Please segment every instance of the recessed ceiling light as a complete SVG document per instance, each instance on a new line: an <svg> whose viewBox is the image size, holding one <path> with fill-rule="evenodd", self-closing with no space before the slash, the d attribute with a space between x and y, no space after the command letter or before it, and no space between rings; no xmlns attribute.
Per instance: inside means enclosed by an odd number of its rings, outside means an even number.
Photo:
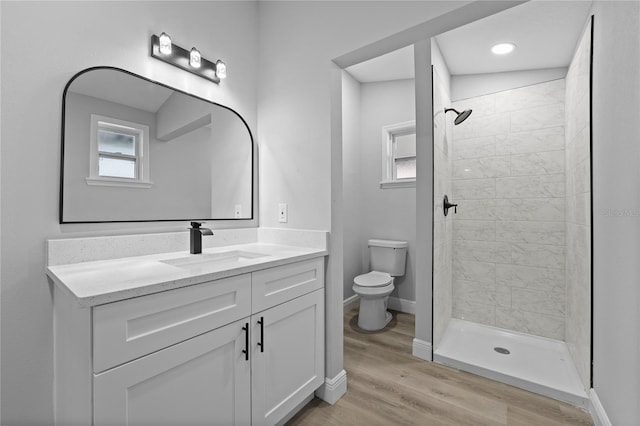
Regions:
<svg viewBox="0 0 640 426"><path fill-rule="evenodd" d="M516 48L515 44L511 43L501 43L494 45L491 49L492 53L496 54L497 55L502 55L510 53Z"/></svg>

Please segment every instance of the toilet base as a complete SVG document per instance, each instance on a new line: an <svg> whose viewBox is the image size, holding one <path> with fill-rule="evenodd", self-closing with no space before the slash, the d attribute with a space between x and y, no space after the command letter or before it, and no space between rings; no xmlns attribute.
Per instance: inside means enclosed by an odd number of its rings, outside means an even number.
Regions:
<svg viewBox="0 0 640 426"><path fill-rule="evenodd" d="M392 319L392 314L387 311L387 303L388 297L382 297L372 298L362 297L360 301L360 306L358 318L358 327L367 331L377 331L386 327Z"/></svg>

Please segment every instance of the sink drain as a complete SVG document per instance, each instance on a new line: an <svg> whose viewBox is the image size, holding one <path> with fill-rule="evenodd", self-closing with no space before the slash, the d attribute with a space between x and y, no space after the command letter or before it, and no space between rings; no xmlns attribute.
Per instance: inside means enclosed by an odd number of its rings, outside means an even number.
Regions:
<svg viewBox="0 0 640 426"><path fill-rule="evenodd" d="M499 353L502 354L506 355L510 354L510 351L508 349L501 347L494 347L494 350Z"/></svg>

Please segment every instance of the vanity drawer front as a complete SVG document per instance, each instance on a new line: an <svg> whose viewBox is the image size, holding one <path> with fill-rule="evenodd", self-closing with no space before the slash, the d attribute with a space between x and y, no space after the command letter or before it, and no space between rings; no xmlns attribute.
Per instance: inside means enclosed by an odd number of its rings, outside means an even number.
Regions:
<svg viewBox="0 0 640 426"><path fill-rule="evenodd" d="M254 313L264 310L310 292L324 287L324 257L293 263L263 270L252 273L252 309Z"/></svg>
<svg viewBox="0 0 640 426"><path fill-rule="evenodd" d="M93 371L97 373L206 332L250 315L251 311L251 280L250 273L182 288L98 306L93 309Z"/></svg>

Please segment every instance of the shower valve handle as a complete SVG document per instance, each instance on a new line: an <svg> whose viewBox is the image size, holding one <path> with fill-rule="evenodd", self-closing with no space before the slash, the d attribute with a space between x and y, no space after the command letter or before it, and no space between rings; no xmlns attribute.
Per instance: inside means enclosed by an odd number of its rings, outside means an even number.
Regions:
<svg viewBox="0 0 640 426"><path fill-rule="evenodd" d="M443 211L445 216L449 215L448 214L448 210L452 207L454 208L454 213L457 214L457 204L450 203L447 195L444 195L443 206Z"/></svg>

